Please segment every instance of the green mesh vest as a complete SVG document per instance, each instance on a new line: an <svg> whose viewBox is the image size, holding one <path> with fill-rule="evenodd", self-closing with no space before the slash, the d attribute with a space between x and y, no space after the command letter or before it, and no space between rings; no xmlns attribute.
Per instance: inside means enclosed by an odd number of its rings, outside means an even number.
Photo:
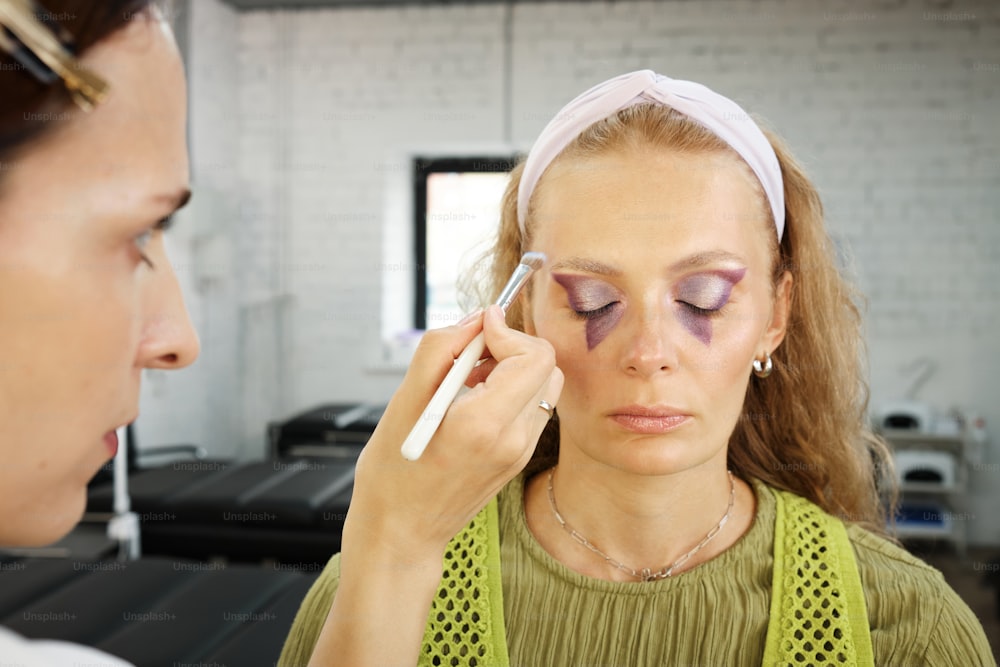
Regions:
<svg viewBox="0 0 1000 667"><path fill-rule="evenodd" d="M853 551L843 523L808 500L787 492L775 490L777 507L774 543L774 564L770 614L763 660L763 667L833 664L874 666L866 606ZM451 667L509 667L504 629L497 500L493 500L449 545L445 554L442 582L432 604L425 633L419 665Z"/></svg>

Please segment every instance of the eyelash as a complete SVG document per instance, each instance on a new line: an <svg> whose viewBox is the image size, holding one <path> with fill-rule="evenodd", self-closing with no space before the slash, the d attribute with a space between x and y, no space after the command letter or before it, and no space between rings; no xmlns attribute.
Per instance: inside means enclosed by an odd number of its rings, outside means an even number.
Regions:
<svg viewBox="0 0 1000 667"><path fill-rule="evenodd" d="M699 316L712 317L718 316L723 310L724 306L714 309L708 309L702 308L690 303L681 301L682 306Z"/></svg>
<svg viewBox="0 0 1000 667"><path fill-rule="evenodd" d="M616 300L615 302L611 302L597 309L586 311L579 311L573 310L574 316L580 319L585 320L594 319L603 315L609 311L618 303Z"/></svg>
<svg viewBox="0 0 1000 667"><path fill-rule="evenodd" d="M610 311L618 302L614 301L594 310L584 311L572 311L575 317L582 320L589 320L598 318ZM710 309L702 308L688 302L680 301L679 303L685 308L697 315L710 318L719 316L725 308L725 305L715 309Z"/></svg>
<svg viewBox="0 0 1000 667"><path fill-rule="evenodd" d="M140 234L134 238L135 245L139 250L140 259L151 268L155 270L155 266L145 253L142 252L142 248L151 238L155 231L165 232L170 228L173 222L173 216L168 216L159 221L151 228L146 229ZM140 239L144 239L142 244L139 243Z"/></svg>

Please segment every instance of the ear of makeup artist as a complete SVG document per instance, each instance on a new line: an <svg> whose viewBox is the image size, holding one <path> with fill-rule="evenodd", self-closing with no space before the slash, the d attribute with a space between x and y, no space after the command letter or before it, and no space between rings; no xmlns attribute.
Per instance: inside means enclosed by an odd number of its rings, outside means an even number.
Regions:
<svg viewBox="0 0 1000 667"><path fill-rule="evenodd" d="M200 349L163 241L172 213L189 199L185 75L173 36L157 8L143 1L50 0L44 9L50 17L67 17L65 24L45 25L19 0L0 0L0 22L3 26L0 83L0 344L5 354L0 380L0 544L10 546L46 545L65 535L83 515L88 480L111 458L117 445L113 431L136 418L142 369L178 369L193 363ZM419 648L427 606L438 582L446 543L526 464L549 415L539 402L557 403L562 383L549 342L506 327L501 310L495 307L425 337L400 388L357 466L357 486L345 530L344 585L337 604L352 613L331 616L330 635L386 657L414 654ZM420 461L407 462L398 448L459 353L482 331L490 357L470 377L471 390L454 403ZM29 642L0 627L0 655L8 665L121 664L110 656L61 642ZM78 62L61 46L72 41ZM402 576L410 584L404 591L396 585ZM365 658L349 664L374 664Z"/></svg>

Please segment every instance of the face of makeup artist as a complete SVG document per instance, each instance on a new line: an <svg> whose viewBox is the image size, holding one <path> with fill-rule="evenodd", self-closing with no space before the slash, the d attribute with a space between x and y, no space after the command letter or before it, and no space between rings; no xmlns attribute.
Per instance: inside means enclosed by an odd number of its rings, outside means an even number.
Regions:
<svg viewBox="0 0 1000 667"><path fill-rule="evenodd" d="M534 281L529 329L553 344L566 382L559 404L561 462L582 465L597 463L642 474L666 474L692 469L713 460L725 462L725 447L741 412L753 359L775 349L783 337L790 282L783 280L773 293L767 233L774 233L748 171L729 155L680 155L649 150L639 153L613 153L575 163L557 162L549 170L535 200L534 250L546 253L550 261Z"/></svg>
<svg viewBox="0 0 1000 667"><path fill-rule="evenodd" d="M186 97L182 64L172 37L160 21L144 16L86 52L83 63L106 78L112 87L108 101L89 114L73 111L64 124L16 157L0 184L0 392L0 545L38 545L53 542L71 529L83 513L87 481L113 456L105 435L136 418L142 368L178 369L193 362L199 348L159 231L150 231L181 204L188 185L188 160L185 141Z"/></svg>

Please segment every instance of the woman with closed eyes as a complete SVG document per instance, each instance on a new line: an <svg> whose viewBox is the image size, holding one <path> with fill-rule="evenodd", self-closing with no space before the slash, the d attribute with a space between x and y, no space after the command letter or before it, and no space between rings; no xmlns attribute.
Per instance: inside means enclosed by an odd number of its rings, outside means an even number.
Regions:
<svg viewBox="0 0 1000 667"><path fill-rule="evenodd" d="M508 315L508 324L551 343L565 382L558 406L526 467L444 551L443 569L402 569L388 586L402 592L433 583L439 587L422 611L380 622L375 614L350 616L351 635L319 631L324 619L359 611L363 577L335 556L302 606L282 656L283 665L356 664L367 643L382 664L475 665L922 665L994 664L982 627L940 574L888 540L876 477L887 452L865 427L866 392L855 294L836 269L816 190L779 140L761 130L738 105L702 86L641 70L612 79L580 95L556 115L510 178L484 296L494 297L524 251L544 252L548 260ZM424 629L420 648L393 641L406 627Z"/></svg>

